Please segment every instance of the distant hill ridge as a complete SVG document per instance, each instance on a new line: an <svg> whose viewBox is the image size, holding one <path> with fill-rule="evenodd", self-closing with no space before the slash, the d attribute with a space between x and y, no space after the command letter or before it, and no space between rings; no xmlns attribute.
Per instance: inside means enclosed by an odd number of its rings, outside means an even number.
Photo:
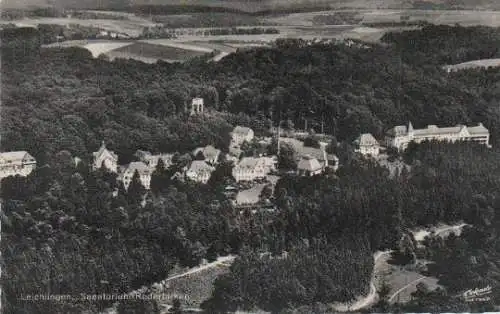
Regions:
<svg viewBox="0 0 500 314"><path fill-rule="evenodd" d="M73 9L101 9L128 10L132 7L143 6L162 6L171 7L174 12L187 12L186 8L197 11L203 8L205 13L207 9L217 12L241 12L265 14L276 13L289 13L305 11L314 11L339 8L354 8L361 9L365 8L376 9L392 8L411 9L479 9L500 10L500 1L496 0L315 0L193 0L3 0L1 5L3 10L15 8L22 9L38 7L51 7ZM184 7L182 11L176 7Z"/></svg>

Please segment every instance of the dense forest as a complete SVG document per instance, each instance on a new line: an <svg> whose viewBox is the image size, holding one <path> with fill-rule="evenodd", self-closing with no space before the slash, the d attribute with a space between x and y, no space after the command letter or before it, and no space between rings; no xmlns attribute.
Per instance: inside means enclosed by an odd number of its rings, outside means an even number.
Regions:
<svg viewBox="0 0 500 314"><path fill-rule="evenodd" d="M373 265L372 253L377 250L398 247L402 235L412 227L443 222L465 221L479 228L424 252L434 264L428 270L440 275L443 286L465 289L481 281L498 286L497 268L498 252L499 209L500 111L498 107L500 71L496 69L446 73L438 67L445 59L425 50L430 43L416 45L411 32L391 37L394 45L372 45L366 48L332 44L311 44L301 40L278 40L273 48L262 48L234 53L216 63L199 58L184 64L146 64L136 61L95 59L84 49L43 49L40 29L2 29L2 105L1 143L3 150L27 150L37 158L39 168L27 178L5 178L1 184L2 212L3 291L8 313L80 313L83 309L98 310L109 303L48 302L28 303L17 298L32 293L72 294L128 291L166 277L174 265L195 266L204 258L212 261L217 255L240 254L229 274L218 280L213 296L204 306L208 311L261 308L276 312L289 308L349 300L366 292ZM208 186L173 181L170 176L187 163L185 154L197 146L211 144L227 152L230 131L236 124L253 127L257 134L267 133L270 125L285 121L288 128L302 126L305 117L315 129L324 121L325 132L344 142L337 149L343 165L336 173L309 179L283 176L276 186L274 198L279 211L273 214L239 215L221 191L230 172L224 163ZM370 132L380 138L389 127L411 120L415 126L484 123L491 131L493 149L468 143L411 145L402 158L413 168L389 178L387 169L351 154L348 143L362 132ZM90 172L87 166L92 153L103 139L120 157L121 164L130 161L138 148L158 152L179 152L171 169L156 169L151 193L146 193L136 177L127 193L116 181L116 176L105 171ZM482 29L451 27L446 30L456 35L441 38L449 55L472 46L479 52L492 49L484 38L496 36ZM190 117L185 110L192 97L205 98L206 115ZM461 267L460 258L476 254L480 267ZM439 34L443 26L428 26L422 31ZM415 302L430 299L437 297L424 291ZM84 160L79 166L73 163L75 155ZM279 302L273 303L268 296L279 296Z"/></svg>
<svg viewBox="0 0 500 314"><path fill-rule="evenodd" d="M41 35L33 29L5 29L2 34L4 55L2 100L4 105L2 146L6 149L31 148L38 159L43 152L56 152L65 148L78 155L89 153L104 138L122 155L128 155L133 148L167 151L191 148L187 147L212 142L224 148L222 136L226 129L220 115L215 113L202 122L194 120L187 124L181 114L192 96L204 97L208 108L253 117L253 122L289 120L299 129L307 118L309 125L318 131L322 121L326 133L333 134L340 140L352 140L364 131L380 138L389 127L412 121L416 128L429 124L444 125L467 124L482 122L491 130L493 144L497 143L500 130L500 113L498 107L498 70L460 72L448 75L432 64L422 67L401 59L400 50L391 46L351 47L340 44L309 44L300 40L279 40L273 49L261 48L229 55L217 63L207 63L203 60L195 60L184 65L160 62L150 65L130 60L106 61L92 58L86 50L75 48L64 50L38 50ZM446 34L457 33L442 40L449 50L473 49L487 51L492 49L491 39L496 33L492 28L489 33L479 28L474 36L474 46L467 39L474 28L428 26L422 32L441 34L446 27ZM420 59L433 54L425 49L433 44L413 46L409 38L405 49L421 55ZM29 43L17 40L19 33L26 33ZM432 43L436 36L428 36Z"/></svg>
<svg viewBox="0 0 500 314"><path fill-rule="evenodd" d="M205 305L207 309L231 310L260 308L274 313L301 305L313 306L352 299L352 294L345 295L338 286L321 282L322 276L338 278L334 282L362 294L362 289L370 276L373 265L372 251L394 248L409 256L416 254L431 261L429 274L438 278L447 291L442 301L436 301L436 295L430 293L416 297L414 302L404 307L397 305L391 310L418 311L450 310L456 302L456 295L466 290L489 285L495 288L493 295L500 295L500 269L498 263L498 233L500 226L498 216L500 193L499 151L491 151L481 146L466 144L445 144L436 142L412 146L404 158L413 165L411 172L404 171L391 180L386 170L370 161L354 158L337 172L338 177L302 178L283 177L276 187L275 195L280 211L260 234L259 241L267 244L266 250L275 254L273 259L255 259L245 256L235 262L229 274L218 281L212 298ZM416 226L434 225L437 221L450 223L464 221L477 227L458 238L452 236L447 241L433 240L423 253L405 245L401 236ZM348 249L355 258L329 256L329 247L304 249L303 241L313 241L317 239L333 244L336 250ZM327 260L329 265L302 267L304 258L290 253L286 259L280 258L280 252L291 250L311 257L310 266ZM325 272L325 269L346 270L351 276ZM467 310L477 310L478 304L463 304ZM319 285L328 291L325 298L322 291L316 290ZM478 257L476 264L469 261L472 256ZM351 267L358 267L355 279ZM357 240L346 238L345 235L353 235ZM364 264L356 264L361 259L367 260ZM270 294L275 299L274 303L269 301ZM278 284L283 290L273 289ZM499 300L493 299L490 306Z"/></svg>

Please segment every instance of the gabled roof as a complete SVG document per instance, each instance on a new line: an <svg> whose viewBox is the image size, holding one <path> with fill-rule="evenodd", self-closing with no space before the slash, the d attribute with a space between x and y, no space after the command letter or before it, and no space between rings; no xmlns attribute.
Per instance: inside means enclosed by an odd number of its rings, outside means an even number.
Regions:
<svg viewBox="0 0 500 314"><path fill-rule="evenodd" d="M6 152L0 153L0 160L3 160L7 162L21 161L25 159L30 159L35 160L33 156L31 156L28 152L24 151L14 151L10 152Z"/></svg>
<svg viewBox="0 0 500 314"><path fill-rule="evenodd" d="M103 140L101 146L98 151L93 153L94 158L97 158L106 152L110 154L114 159L118 160L118 157L114 152L107 149L104 141Z"/></svg>
<svg viewBox="0 0 500 314"><path fill-rule="evenodd" d="M253 131L252 129L248 127L236 126L233 131L233 133L245 136L249 134L249 133Z"/></svg>
<svg viewBox="0 0 500 314"><path fill-rule="evenodd" d="M375 138L369 133L364 133L366 134L362 134L355 140L355 144L361 146L368 146L379 145L379 144Z"/></svg>
<svg viewBox="0 0 500 314"><path fill-rule="evenodd" d="M460 133L461 130L467 126L459 125L452 127L444 127L440 128L435 125L429 125L424 129L415 129L414 131L414 135L427 136L445 134L453 134Z"/></svg>
<svg viewBox="0 0 500 314"><path fill-rule="evenodd" d="M323 168L322 167L320 163L317 159L310 156L304 156L300 161L298 164L297 169L300 170L309 171L313 172Z"/></svg>
<svg viewBox="0 0 500 314"><path fill-rule="evenodd" d="M242 160L238 163L237 167L242 168L255 168L258 164L264 162L258 158L250 157L245 157L241 159Z"/></svg>
<svg viewBox="0 0 500 314"><path fill-rule="evenodd" d="M194 98L192 100L192 104L202 104L204 103L204 99L199 97Z"/></svg>
<svg viewBox="0 0 500 314"><path fill-rule="evenodd" d="M477 135L482 134L486 135L489 134L489 130L487 128L486 129L482 123L479 123L478 126L472 127L468 127L468 130L470 134L472 134Z"/></svg>
<svg viewBox="0 0 500 314"><path fill-rule="evenodd" d="M136 170L141 175L146 175L151 173L151 169L143 162L131 162L131 163L125 166L124 165L123 172L130 171L134 173L135 173Z"/></svg>
<svg viewBox="0 0 500 314"><path fill-rule="evenodd" d="M221 151L218 149L217 149L211 145L207 145L206 147L201 147L197 148L193 151L193 155L195 156L201 151L205 159L210 159L217 158L219 155Z"/></svg>
<svg viewBox="0 0 500 314"><path fill-rule="evenodd" d="M451 127L439 127L435 125L427 125L427 127L422 129L413 129L413 134L416 136L435 136L445 134L457 134L461 132L472 134L477 134L486 135L490 132L479 122L479 126L469 127L459 124L455 126ZM391 136L402 136L407 135L408 129L404 126L396 126L388 131L387 134Z"/></svg>
<svg viewBox="0 0 500 314"><path fill-rule="evenodd" d="M205 162L205 161L196 160L191 162L190 166L187 171L190 172L194 172L198 173L203 172L212 172L216 169Z"/></svg>
<svg viewBox="0 0 500 314"><path fill-rule="evenodd" d="M141 160L146 158L152 155L151 154L149 151L140 150L137 150L134 155L136 157Z"/></svg>
<svg viewBox="0 0 500 314"><path fill-rule="evenodd" d="M406 135L407 133L407 127L403 125L399 125L401 126L396 126L392 128L387 131L387 135L394 136L399 136Z"/></svg>

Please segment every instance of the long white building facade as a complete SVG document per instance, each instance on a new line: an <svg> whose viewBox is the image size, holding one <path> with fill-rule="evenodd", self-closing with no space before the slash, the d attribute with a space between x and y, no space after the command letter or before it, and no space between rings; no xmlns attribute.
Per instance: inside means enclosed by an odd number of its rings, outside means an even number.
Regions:
<svg viewBox="0 0 500 314"><path fill-rule="evenodd" d="M452 127L438 127L435 125L429 125L423 129L414 129L411 122L409 122L408 126L397 126L389 130L386 134L385 143L387 147L393 147L401 151L405 150L410 142L420 143L427 140L450 141L450 142L461 141L474 141L485 145L490 146L489 141L490 134L488 129L484 127L482 123L480 123L476 126L471 126L459 125Z"/></svg>

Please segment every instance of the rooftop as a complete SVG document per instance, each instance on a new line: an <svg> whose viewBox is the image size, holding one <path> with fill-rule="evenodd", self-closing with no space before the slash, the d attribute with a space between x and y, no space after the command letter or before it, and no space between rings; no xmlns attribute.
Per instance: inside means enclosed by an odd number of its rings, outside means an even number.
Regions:
<svg viewBox="0 0 500 314"><path fill-rule="evenodd" d="M215 170L215 168L207 164L205 161L195 160L196 161L192 161L188 171L193 172L211 172Z"/></svg>
<svg viewBox="0 0 500 314"><path fill-rule="evenodd" d="M233 133L236 133L242 135L248 135L252 130L252 129L248 127L236 126L233 131Z"/></svg>
<svg viewBox="0 0 500 314"><path fill-rule="evenodd" d="M0 153L0 158L4 160L9 161L21 160L27 158L35 159L27 152L25 151L13 151L11 152L4 152Z"/></svg>
<svg viewBox="0 0 500 314"><path fill-rule="evenodd" d="M365 134L361 134L355 141L355 144L361 146L370 146L377 145L379 144L375 138L369 133L363 133Z"/></svg>
<svg viewBox="0 0 500 314"><path fill-rule="evenodd" d="M102 141L102 143L98 151L93 153L93 156L96 157L100 156L101 155L106 152L108 152L113 158L118 159L118 157L114 152L107 149L104 141Z"/></svg>
<svg viewBox="0 0 500 314"><path fill-rule="evenodd" d="M461 132L465 130L471 134L489 134L488 128L487 130L481 122L476 126L468 127L464 125L459 124L455 126L451 127L439 127L435 125L429 125L425 128L421 129L413 129L413 134L417 136L428 136L446 134L456 134ZM393 136L404 136L408 134L409 129L405 126L396 126L388 131L387 134Z"/></svg>
<svg viewBox="0 0 500 314"><path fill-rule="evenodd" d="M138 171L140 175L141 174L146 174L151 173L151 171L149 167L144 163L139 161L140 162L132 162L124 167L124 171L131 171L133 172Z"/></svg>
<svg viewBox="0 0 500 314"><path fill-rule="evenodd" d="M310 171L313 172L322 169L322 165L320 163L316 158L309 156L304 156L300 161L298 164L297 169L300 170Z"/></svg>
<svg viewBox="0 0 500 314"><path fill-rule="evenodd" d="M202 153L206 160L207 159L217 158L221 151L213 146L211 145L209 145L205 147L201 147L197 148L193 151L193 155L196 156L199 152L203 152Z"/></svg>
<svg viewBox="0 0 500 314"><path fill-rule="evenodd" d="M290 144L297 153L298 157L309 156L313 157L320 161L324 161L324 153L322 149L321 148L317 148L304 146L304 142L294 138L282 138L279 140L283 143L287 143ZM329 160L335 160L336 156L332 154L327 154L328 161Z"/></svg>

